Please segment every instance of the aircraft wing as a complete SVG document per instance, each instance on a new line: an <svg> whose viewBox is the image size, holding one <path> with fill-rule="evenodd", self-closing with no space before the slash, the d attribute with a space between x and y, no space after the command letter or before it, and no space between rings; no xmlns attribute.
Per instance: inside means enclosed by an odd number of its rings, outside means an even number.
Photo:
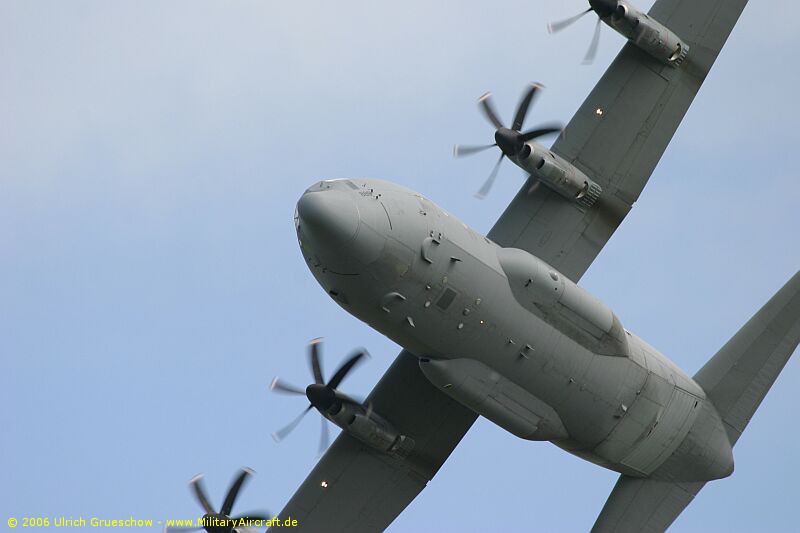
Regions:
<svg viewBox="0 0 800 533"><path fill-rule="evenodd" d="M577 282L623 220L645 186L744 7L746 0L657 0L649 14L670 28L691 46L686 62L678 70L661 64L632 45L627 43L567 126L565 134L551 149L577 166L604 189L601 198L585 211L544 186L525 184L487 236L501 246L525 249L553 266ZM434 388L420 372L415 356L403 351L370 394L376 411L417 442L412 454L403 461L374 452L345 433L339 436L279 515L298 519L300 531L379 531L385 529L431 479L475 420L476 415ZM635 529L635 524L667 527L700 488L655 486L655 482L620 479L598 521L616 517L617 531Z"/></svg>
<svg viewBox="0 0 800 533"><path fill-rule="evenodd" d="M681 37L690 47L686 62L678 69L660 63L631 43L627 43L566 127L564 135L553 144L552 151L571 162L603 188L602 196L590 209L585 210L543 185L537 186L529 179L487 236L502 246L523 249L547 262L577 283L627 214L640 194L683 118L748 0L657 0L649 14Z"/></svg>
<svg viewBox="0 0 800 533"><path fill-rule="evenodd" d="M410 454L402 460L377 452L346 433L339 435L279 515L280 519L292 518L298 520L298 527L291 530L315 532L366 532L383 531L417 495L435 474L477 418L475 413L436 389L421 372L416 356L403 350L368 397L376 412L391 422L401 433L414 439L415 445Z"/></svg>
<svg viewBox="0 0 800 533"><path fill-rule="evenodd" d="M637 478L621 475L591 531L595 533L647 532L658 533L665 531L692 500L705 484L701 482L685 483L677 483Z"/></svg>

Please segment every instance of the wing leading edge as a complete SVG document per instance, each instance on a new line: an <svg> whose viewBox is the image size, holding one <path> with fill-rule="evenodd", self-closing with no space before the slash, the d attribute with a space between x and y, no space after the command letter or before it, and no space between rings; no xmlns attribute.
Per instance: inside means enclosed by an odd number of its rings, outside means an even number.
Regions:
<svg viewBox="0 0 800 533"><path fill-rule="evenodd" d="M718 351L694 377L707 393L725 424L730 443L734 446L800 342L800 272L798 272Z"/></svg>
<svg viewBox="0 0 800 533"><path fill-rule="evenodd" d="M616 533L631 532L654 533L665 531L693 499L705 484L701 482L687 483L677 483L637 478L621 475L592 529L592 533Z"/></svg>
<svg viewBox="0 0 800 533"><path fill-rule="evenodd" d="M735 445L750 420L800 342L800 272L798 272L743 326L694 377L705 390L724 422L731 445ZM649 479L638 479L622 475L619 479L596 522L592 531L596 533L618 532L663 531L673 522L704 486L703 482L679 483Z"/></svg>
<svg viewBox="0 0 800 533"><path fill-rule="evenodd" d="M541 258L575 281L579 280L635 203L680 123L748 0L657 0L649 14L682 37L692 47L685 65L678 70L660 64L628 42L567 126L566 133L551 149L571 162L602 186L605 192L593 207L585 211L546 187L532 187L526 182L487 236L502 246L521 248ZM405 434L415 439L416 447L404 461L379 454L344 433L338 437L278 516L298 519L299 531L383 531L428 483L477 418L476 414L435 389L420 372L415 356L403 350L369 396L375 408ZM657 531L666 529L704 485L700 484L676 484L621 477L596 523L595 531L627 531L634 530Z"/></svg>
<svg viewBox="0 0 800 533"><path fill-rule="evenodd" d="M572 163L603 188L602 197L586 211L544 186L531 187L531 180L523 186L491 231L489 237L502 246L523 249L551 264L574 281L579 280L627 214L643 189L683 118L748 0L657 0L649 14L684 39L691 47L686 63L678 69L660 63L632 44L627 43L566 127L565 134L554 143L552 150Z"/></svg>
<svg viewBox="0 0 800 533"><path fill-rule="evenodd" d="M476 414L436 389L421 372L416 356L403 350L373 390L369 398L376 412L390 421L398 431L414 439L416 445L404 461L375 451L346 433L342 433L324 455L279 515L280 519L293 518L298 520L298 531L355 532L383 531L421 491L438 470L476 419Z"/></svg>
<svg viewBox="0 0 800 533"><path fill-rule="evenodd" d="M636 201L743 10L748 0L658 0L649 13L690 43L691 63L683 69L660 68L646 58L632 59L644 55L630 44L626 45L604 77L582 106L568 127L579 126L577 132L556 143L553 148L599 182L613 197L581 217L574 213L569 216L571 232L562 234L562 242L551 244L549 250L555 258L554 266L564 268L566 274L580 277ZM634 478L623 475L618 480L592 529L592 533L663 532L671 525L705 485L701 482L683 483ZM535 214L522 230L516 230L516 240L530 247L543 229L531 228ZM759 397L748 405L751 415L766 392L760 383ZM640 123L638 130L624 127L631 121L627 111L631 111ZM522 190L514 201L520 204L531 203ZM642 100L637 103L637 88L642 91ZM601 117L596 112L597 108L604 110ZM566 242L563 250L556 248ZM627 83L618 85L626 77Z"/></svg>

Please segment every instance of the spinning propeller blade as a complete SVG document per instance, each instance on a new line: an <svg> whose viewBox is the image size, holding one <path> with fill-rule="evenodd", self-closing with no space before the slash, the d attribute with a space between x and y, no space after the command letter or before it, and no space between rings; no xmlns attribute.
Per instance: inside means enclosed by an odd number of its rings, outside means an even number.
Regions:
<svg viewBox="0 0 800 533"><path fill-rule="evenodd" d="M472 146L454 145L454 157L457 158L470 155L484 151L497 146L495 142L495 144L478 146Z"/></svg>
<svg viewBox="0 0 800 533"><path fill-rule="evenodd" d="M305 395L310 403L297 417L284 427L272 434L274 440L279 443L296 428L304 417L312 408L316 408L322 416L322 431L320 436L319 451L321 455L328 446L330 438L327 423L326 413L335 406L344 403L359 403L340 393L336 389L346 377L368 354L365 350L357 350L340 365L326 384L324 379L321 354L322 339L318 338L309 342L308 353L309 364L314 381L304 391L300 388L281 381L278 377L274 378L270 386L272 390L281 393L295 395Z"/></svg>
<svg viewBox="0 0 800 533"><path fill-rule="evenodd" d="M498 129L503 128L502 121L498 117L496 112L492 103L491 93L487 92L479 98L479 103L487 119Z"/></svg>
<svg viewBox="0 0 800 533"><path fill-rule="evenodd" d="M582 63L587 65L593 63L594 59L595 59L599 43L602 20L598 17L595 27L595 29L592 40L585 56Z"/></svg>
<svg viewBox="0 0 800 533"><path fill-rule="evenodd" d="M332 378L327 384L327 386L335 390L338 386L347 375L367 354L365 351L358 351L349 357L337 370Z"/></svg>
<svg viewBox="0 0 800 533"><path fill-rule="evenodd" d="M480 189L474 196L479 199L482 199L486 197L490 191L492 187L497 175L502 161L506 154L501 153L494 167L489 176Z"/></svg>
<svg viewBox="0 0 800 533"><path fill-rule="evenodd" d="M595 59L598 48L602 21L616 12L619 7L617 0L589 0L590 7L576 15L558 22L548 23L548 32L552 34L560 31L571 25L588 13L594 11L598 17L593 36L586 54L582 62L584 64L591 64Z"/></svg>
<svg viewBox="0 0 800 533"><path fill-rule="evenodd" d="M215 512L206 494L202 481L203 476L202 474L198 474L190 480L190 486L194 493L196 498L205 512L208 513L213 513Z"/></svg>
<svg viewBox="0 0 800 533"><path fill-rule="evenodd" d="M230 515L234 504L243 485L247 479L254 472L248 468L244 468L235 479L229 488L220 512L225 515Z"/></svg>
<svg viewBox="0 0 800 533"><path fill-rule="evenodd" d="M240 492L246 481L254 472L248 468L242 468L234 479L227 492L222 506L219 512L215 511L208 498L202 481L204 476L200 474L193 477L189 483L190 488L205 513L204 518L212 518L216 520L225 522L229 521L234 523L243 519L251 521L260 520L269 520L270 513L250 513L237 517L231 517L230 515ZM165 527L163 531L173 533L180 533L200 530L210 528L209 531L219 530L219 526L206 524L206 527Z"/></svg>
<svg viewBox="0 0 800 533"><path fill-rule="evenodd" d="M286 383L282 381L276 376L270 384L270 389L274 391L286 394L297 395L305 395L305 391L301 389L290 384Z"/></svg>
<svg viewBox="0 0 800 533"><path fill-rule="evenodd" d="M324 384L324 379L321 365L319 345L323 339L317 338L309 342L309 358L312 370L312 374L316 384Z"/></svg>
<svg viewBox="0 0 800 533"><path fill-rule="evenodd" d="M455 145L453 155L457 158L475 154L496 147L500 147L501 153L489 176L480 189L474 196L480 200L487 196L493 185L504 157L515 158L524 147L525 143L545 135L562 131L563 127L559 124L549 124L521 133L522 127L529 110L537 95L543 86L537 83L532 83L525 91L515 111L514 118L511 128L504 127L493 104L491 93L487 92L478 99L479 107L489 122L496 128L494 144L487 145L467 146Z"/></svg>
<svg viewBox="0 0 800 533"><path fill-rule="evenodd" d="M271 434L273 438L277 443L281 441L293 431L308 412L312 409L313 405L309 405L293 420L288 424L279 430Z"/></svg>
<svg viewBox="0 0 800 533"><path fill-rule="evenodd" d="M590 6L590 8L576 15L560 21L548 23L548 33L554 34L561 31L574 23L593 10Z"/></svg>

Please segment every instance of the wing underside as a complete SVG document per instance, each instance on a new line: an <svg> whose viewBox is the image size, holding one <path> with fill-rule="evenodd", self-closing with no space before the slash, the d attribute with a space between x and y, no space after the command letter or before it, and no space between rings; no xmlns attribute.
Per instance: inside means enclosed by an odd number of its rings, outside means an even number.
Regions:
<svg viewBox="0 0 800 533"><path fill-rule="evenodd" d="M731 445L735 444L800 342L800 272L798 272L722 347L694 377L706 392L723 420Z"/></svg>
<svg viewBox="0 0 800 533"><path fill-rule="evenodd" d="M577 283L627 214L647 183L748 0L657 0L649 14L664 24L690 44L687 62L680 68L672 68L652 58L632 43L626 44L566 127L565 134L554 143L551 150L571 162L604 189L601 198L589 209L584 209L545 186L538 186L529 178L490 232L489 237L502 246L523 249L549 263Z"/></svg>
<svg viewBox="0 0 800 533"><path fill-rule="evenodd" d="M634 532L653 533L665 531L693 499L705 484L701 482L687 483L676 483L637 478L621 475L592 529L592 533L621 533Z"/></svg>
<svg viewBox="0 0 800 533"><path fill-rule="evenodd" d="M746 0L658 0L649 13L681 36L691 47L687 61L679 70L660 64L630 43L625 46L567 126L566 133L551 149L570 161L603 187L603 196L588 210L583 209L544 186L524 185L487 236L502 246L523 249L546 261L577 282L623 220L645 186L744 7ZM476 414L435 389L420 372L415 356L402 352L369 396L376 411L417 442L411 455L403 460L376 453L346 434L340 435L278 516L298 519L300 531L383 531L432 478L476 419ZM615 488L594 528L605 531L658 530L666 529L703 485L681 485L622 477Z"/></svg>
<svg viewBox="0 0 800 533"><path fill-rule="evenodd" d="M299 531L354 532L383 531L418 494L435 474L476 419L477 415L435 388L419 370L417 358L403 350L369 396L375 411L390 421L399 432L414 439L415 444L410 454L402 459L377 452L343 432L324 455L279 515L280 519L293 518L298 520Z"/></svg>

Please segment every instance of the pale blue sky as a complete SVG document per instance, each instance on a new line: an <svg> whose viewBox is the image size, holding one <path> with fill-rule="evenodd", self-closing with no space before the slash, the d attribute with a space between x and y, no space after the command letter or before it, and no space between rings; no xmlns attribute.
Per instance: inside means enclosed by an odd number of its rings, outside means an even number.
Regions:
<svg viewBox="0 0 800 533"><path fill-rule="evenodd" d="M319 422L311 416L280 446L268 436L302 409L303 401L268 394L267 385L276 373L300 385L309 381L304 349L307 340L324 335L328 370L353 347L366 346L374 356L346 381L345 391L366 394L397 353L398 347L337 307L312 279L297 248L292 219L295 201L318 178L362 175L388 179L420 191L477 229L487 231L521 184L521 172L506 164L490 197L481 203L472 197L492 167L494 155L452 160L452 143L484 143L493 133L474 106L478 96L491 89L503 116L509 117L526 82L540 81L549 87L530 114L530 121L568 120L624 42L605 27L597 60L591 67L579 65L594 27L589 17L555 37L547 35L545 23L580 11L582 2L221 2L2 1L0 11L0 369L7 382L0 389L0 525L10 516L193 517L199 513L185 486L190 476L202 470L217 505L235 469L247 464L259 473L241 497L239 510L281 508L315 462ZM625 324L692 374L800 265L797 153L800 112L797 102L800 7L796 2L753 0L637 205L581 283L613 308ZM429 486L395 523L391 531L588 531L617 477L547 444L525 442L480 419ZM734 477L708 485L675 525L674 531L797 531L797 406L800 401L800 364L791 360L738 445Z"/></svg>

